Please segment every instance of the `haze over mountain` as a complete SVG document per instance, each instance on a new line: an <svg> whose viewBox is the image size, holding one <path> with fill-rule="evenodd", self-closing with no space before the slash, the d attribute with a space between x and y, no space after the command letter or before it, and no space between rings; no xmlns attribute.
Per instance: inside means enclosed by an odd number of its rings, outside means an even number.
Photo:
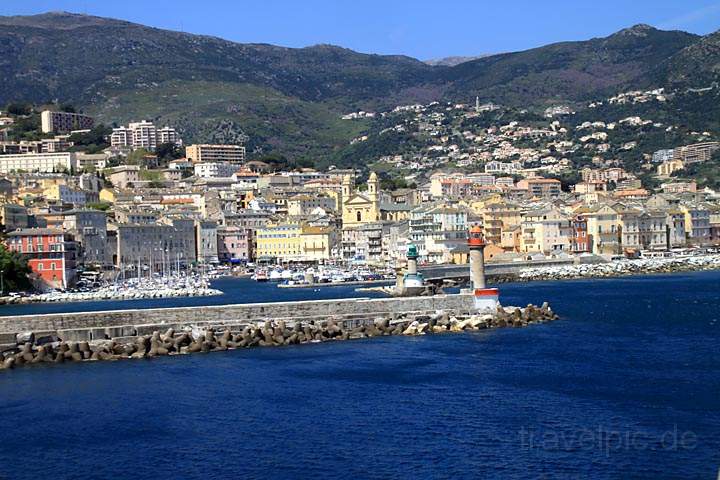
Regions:
<svg viewBox="0 0 720 480"><path fill-rule="evenodd" d="M450 56L442 58L425 60L424 63L433 66L446 66L450 67L454 66L470 61L485 57L492 55L493 54L482 54L484 55L468 56Z"/></svg>
<svg viewBox="0 0 720 480"><path fill-rule="evenodd" d="M431 65L410 57L365 54L332 45L318 45L305 48L287 48L264 44L241 44L214 37L157 29L119 20L60 12L30 16L0 17L0 104L12 101L44 102L51 100L73 103L107 122L149 118L177 126L188 141L234 141L242 131L252 136L252 146L275 149L287 154L313 157L338 148L363 129L363 122L339 121L339 114L354 110L386 108L402 103L438 100L473 101L476 95L482 100L520 106L540 106L560 102L580 102L632 88L671 85L703 86L717 79L720 71L720 33L703 37L679 31L662 31L646 25L637 25L604 38L558 43L525 51L492 55L452 65Z"/></svg>

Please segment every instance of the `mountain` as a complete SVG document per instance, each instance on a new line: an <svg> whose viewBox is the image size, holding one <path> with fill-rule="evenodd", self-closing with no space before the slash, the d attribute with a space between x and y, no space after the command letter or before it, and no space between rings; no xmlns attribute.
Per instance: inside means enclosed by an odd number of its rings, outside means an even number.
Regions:
<svg viewBox="0 0 720 480"><path fill-rule="evenodd" d="M692 80L695 72L700 72L703 83L718 76L718 34L701 37L684 32L659 30L640 24L604 38L558 43L524 51L487 56L453 65L433 65L405 56L363 54L332 45L319 45L303 48L287 48L264 44L241 44L213 37L159 29L118 20L61 12L30 16L0 17L0 105L13 101L71 103L107 123L120 123L144 118L178 127L186 141L231 142L248 133L250 150L276 153L313 160L329 158L367 128L370 120L341 121L340 114L360 109L373 111L405 103L439 100L470 101L476 97L513 106L540 106L556 102L582 102L626 89Z"/></svg>
<svg viewBox="0 0 720 480"><path fill-rule="evenodd" d="M27 17L0 17L0 67L7 80L0 91L0 100L28 96L35 98L42 94L48 98L59 96L94 101L107 89L118 90L171 79L182 80L224 81L262 85L305 100L320 101L336 98L353 101L383 96L407 86L416 85L432 68L417 60L402 56L368 55L329 45L320 45L297 49L261 44L240 44L217 38L152 28L123 21L60 12Z"/></svg>
<svg viewBox="0 0 720 480"><path fill-rule="evenodd" d="M647 25L637 25L604 38L598 38L582 41L557 43L525 51L495 55L464 63L439 73L439 77L446 83L446 93L451 96L478 94L483 99L514 105L525 105L550 102L582 101L613 93L620 88L630 87L639 82L644 83L644 76L659 63L696 42L701 37L681 31L661 31Z"/></svg>
<svg viewBox="0 0 720 480"><path fill-rule="evenodd" d="M655 83L678 87L705 87L720 79L720 31L703 37L661 62L652 73Z"/></svg>

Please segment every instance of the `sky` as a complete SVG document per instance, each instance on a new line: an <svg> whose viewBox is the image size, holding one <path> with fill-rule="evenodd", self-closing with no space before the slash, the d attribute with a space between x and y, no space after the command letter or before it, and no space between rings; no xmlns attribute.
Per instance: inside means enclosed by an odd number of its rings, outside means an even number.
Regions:
<svg viewBox="0 0 720 480"><path fill-rule="evenodd" d="M301 47L324 43L334 44L365 53L402 54L425 60L459 55L466 56L522 50L560 41L580 40L607 35L638 23L646 23L662 29L677 29L704 35L720 29L720 0L507 0L503 1L469 0L268 0L259 1L234 0L121 0L0 0L0 15L26 15L54 11L66 11L122 19L155 27L216 36L243 43L268 43L291 47Z"/></svg>

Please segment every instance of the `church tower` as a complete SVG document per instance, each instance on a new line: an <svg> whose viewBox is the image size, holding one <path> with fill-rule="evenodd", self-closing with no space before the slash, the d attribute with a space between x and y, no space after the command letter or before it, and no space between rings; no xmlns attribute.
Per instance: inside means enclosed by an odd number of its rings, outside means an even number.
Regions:
<svg viewBox="0 0 720 480"><path fill-rule="evenodd" d="M341 190L342 200L343 202L347 201L350 197L352 193L352 179L350 175L344 175L342 179Z"/></svg>
<svg viewBox="0 0 720 480"><path fill-rule="evenodd" d="M375 172L371 172L368 181L368 198L371 203L371 217L376 220L380 220L380 210L379 187L380 183L377 175Z"/></svg>
<svg viewBox="0 0 720 480"><path fill-rule="evenodd" d="M379 180L377 175L375 172L371 172L368 181L368 196L371 201L376 202L378 201L379 193Z"/></svg>

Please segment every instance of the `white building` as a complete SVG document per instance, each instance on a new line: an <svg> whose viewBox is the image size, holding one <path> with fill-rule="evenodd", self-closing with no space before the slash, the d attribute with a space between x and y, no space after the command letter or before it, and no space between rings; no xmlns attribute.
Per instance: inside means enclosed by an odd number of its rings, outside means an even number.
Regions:
<svg viewBox="0 0 720 480"><path fill-rule="evenodd" d="M151 151L155 150L159 144L168 143L173 143L180 144L181 140L175 129L167 126L158 130L152 122L144 121L129 123L127 127L123 126L113 129L111 136L111 146L134 149L141 148Z"/></svg>
<svg viewBox="0 0 720 480"><path fill-rule="evenodd" d="M0 173L6 174L13 172L33 172L48 173L59 172L64 170L70 171L76 166L76 154L72 152L60 152L56 153L34 153L10 155L0 155Z"/></svg>
<svg viewBox="0 0 720 480"><path fill-rule="evenodd" d="M489 161L485 166L485 173L492 174L500 174L507 175L518 174L522 169L522 165L518 162L512 162L506 163L495 161Z"/></svg>
<svg viewBox="0 0 720 480"><path fill-rule="evenodd" d="M232 177L238 170L238 165L225 162L203 162L194 164L194 173L196 177L203 178Z"/></svg>

